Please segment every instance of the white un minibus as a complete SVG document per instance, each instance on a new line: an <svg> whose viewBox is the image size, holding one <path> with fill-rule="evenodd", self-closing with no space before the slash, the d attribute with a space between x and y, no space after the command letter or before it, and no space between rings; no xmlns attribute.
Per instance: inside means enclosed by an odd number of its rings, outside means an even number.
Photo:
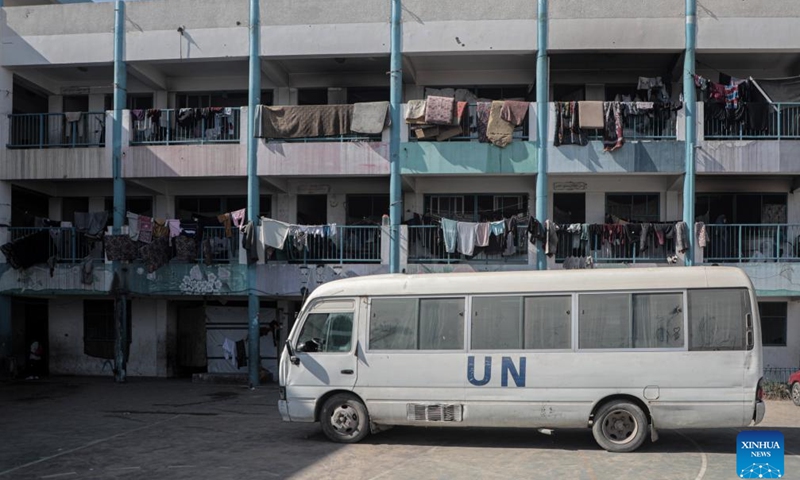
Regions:
<svg viewBox="0 0 800 480"><path fill-rule="evenodd" d="M560 428L590 427L599 446L613 452L635 451L649 435L655 441L657 429L721 427L741 427L762 421L766 408L761 400L762 348L756 296L747 274L734 267L688 267L684 268L648 268L370 276L336 281L318 287L310 296L289 335L280 362L280 414L285 421L320 422L326 436L336 442L353 443L384 427L395 425Z"/></svg>

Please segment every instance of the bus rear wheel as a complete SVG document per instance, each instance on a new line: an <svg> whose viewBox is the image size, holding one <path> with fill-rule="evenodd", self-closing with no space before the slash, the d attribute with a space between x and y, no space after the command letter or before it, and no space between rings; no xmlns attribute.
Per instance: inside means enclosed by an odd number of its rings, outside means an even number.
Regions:
<svg viewBox="0 0 800 480"><path fill-rule="evenodd" d="M630 402L618 400L605 404L600 408L595 416L592 429L594 438L601 447L607 451L620 453L633 451L640 447L646 438L647 428L647 417L640 407Z"/></svg>
<svg viewBox="0 0 800 480"><path fill-rule="evenodd" d="M324 402L321 412L320 421L323 432L331 441L339 443L355 443L361 441L369 432L369 420L366 407L359 399L352 395L346 394L335 394Z"/></svg>

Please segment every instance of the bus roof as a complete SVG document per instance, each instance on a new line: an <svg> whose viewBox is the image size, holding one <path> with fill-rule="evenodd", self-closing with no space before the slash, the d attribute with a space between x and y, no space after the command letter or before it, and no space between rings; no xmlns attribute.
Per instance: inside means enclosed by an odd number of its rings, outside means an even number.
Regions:
<svg viewBox="0 0 800 480"><path fill-rule="evenodd" d="M606 268L578 270L524 271L412 274L394 274L374 275L338 280L321 285L314 290L308 300L323 297L330 297L427 295L482 294L630 290L662 289L752 287L749 277L741 269L733 267L662 267L658 268Z"/></svg>

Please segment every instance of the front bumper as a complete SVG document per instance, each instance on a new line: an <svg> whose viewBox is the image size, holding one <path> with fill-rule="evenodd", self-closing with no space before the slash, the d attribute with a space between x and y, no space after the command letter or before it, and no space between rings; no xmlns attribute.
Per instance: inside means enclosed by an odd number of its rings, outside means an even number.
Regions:
<svg viewBox="0 0 800 480"><path fill-rule="evenodd" d="M754 425L757 425L764 419L766 407L765 402L759 400L756 402L754 415L753 419L754 421Z"/></svg>

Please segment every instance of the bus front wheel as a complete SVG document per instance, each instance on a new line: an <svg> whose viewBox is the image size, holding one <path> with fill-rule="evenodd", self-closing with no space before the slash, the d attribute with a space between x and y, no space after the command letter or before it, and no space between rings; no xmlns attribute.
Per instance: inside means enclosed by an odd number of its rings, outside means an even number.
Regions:
<svg viewBox="0 0 800 480"><path fill-rule="evenodd" d="M339 443L356 443L363 439L369 432L369 420L366 407L359 399L352 395L346 394L336 394L327 399L323 405L320 418L321 426L324 434L332 441Z"/></svg>
<svg viewBox="0 0 800 480"><path fill-rule="evenodd" d="M631 452L640 447L646 438L647 428L647 417L640 407L630 402L617 400L602 406L596 414L592 428L594 438L603 449L612 452Z"/></svg>

